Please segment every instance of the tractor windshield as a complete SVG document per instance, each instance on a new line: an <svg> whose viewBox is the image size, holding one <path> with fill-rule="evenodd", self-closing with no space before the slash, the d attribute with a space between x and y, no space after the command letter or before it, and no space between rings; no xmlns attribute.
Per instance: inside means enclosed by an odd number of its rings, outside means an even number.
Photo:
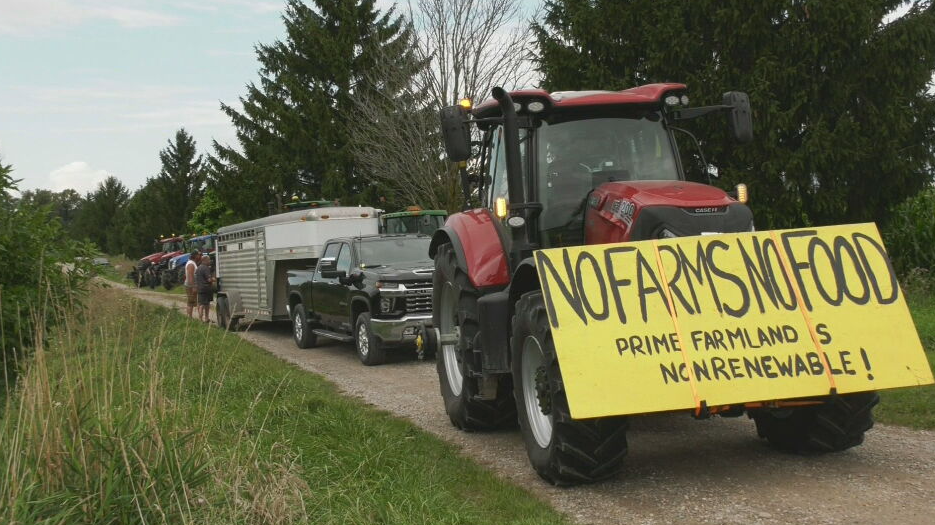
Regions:
<svg viewBox="0 0 935 525"><path fill-rule="evenodd" d="M669 135L657 113L644 113L641 118L614 117L545 122L537 131L537 161L539 201L544 205L539 224L549 245L583 242L583 218L585 202L590 191L607 182L645 180L679 180L679 175Z"/></svg>

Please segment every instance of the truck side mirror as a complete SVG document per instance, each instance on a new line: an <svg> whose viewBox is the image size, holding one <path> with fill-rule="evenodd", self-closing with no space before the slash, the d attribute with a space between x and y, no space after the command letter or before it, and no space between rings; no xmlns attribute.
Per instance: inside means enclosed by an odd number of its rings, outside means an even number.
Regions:
<svg viewBox="0 0 935 525"><path fill-rule="evenodd" d="M336 271L336 258L331 257L327 258L323 258L320 260L318 268L321 275L326 278L333 278L326 275L326 271L330 273Z"/></svg>
<svg viewBox="0 0 935 525"><path fill-rule="evenodd" d="M343 285L343 281L346 277L346 271L342 270L339 271L335 270L330 270L326 271L322 270L321 274L323 278L331 279L335 278L339 280Z"/></svg>
<svg viewBox="0 0 935 525"><path fill-rule="evenodd" d="M446 153L450 161L455 162L460 162L468 160L471 155L471 148L470 131L467 124L465 110L460 106L456 105L442 108L440 112L441 128L444 139Z"/></svg>
<svg viewBox="0 0 935 525"><path fill-rule="evenodd" d="M750 107L749 98L747 94L743 92L732 91L723 94L723 104L732 108L728 115L729 126L732 134L737 141L741 143L747 143L752 141L753 136L752 117Z"/></svg>

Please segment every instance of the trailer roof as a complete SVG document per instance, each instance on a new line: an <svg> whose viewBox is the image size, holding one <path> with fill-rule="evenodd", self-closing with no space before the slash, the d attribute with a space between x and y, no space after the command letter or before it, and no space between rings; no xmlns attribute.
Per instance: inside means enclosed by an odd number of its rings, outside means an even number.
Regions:
<svg viewBox="0 0 935 525"><path fill-rule="evenodd" d="M316 221L323 220L372 218L376 217L376 210L371 207L329 207L323 208L303 209L274 215L219 228L218 235L258 227L300 221Z"/></svg>

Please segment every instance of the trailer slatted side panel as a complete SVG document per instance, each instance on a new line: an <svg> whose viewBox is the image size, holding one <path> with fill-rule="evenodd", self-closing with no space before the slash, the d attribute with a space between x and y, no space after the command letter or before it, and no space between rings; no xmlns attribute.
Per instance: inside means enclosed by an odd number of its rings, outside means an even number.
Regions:
<svg viewBox="0 0 935 525"><path fill-rule="evenodd" d="M222 251L219 255L218 274L221 279L223 289L239 292L243 310L256 312L260 307L259 291L265 287L265 274L261 280L258 271L258 257L257 240L255 236L236 239L230 242L218 243ZM231 312L237 316L243 311Z"/></svg>

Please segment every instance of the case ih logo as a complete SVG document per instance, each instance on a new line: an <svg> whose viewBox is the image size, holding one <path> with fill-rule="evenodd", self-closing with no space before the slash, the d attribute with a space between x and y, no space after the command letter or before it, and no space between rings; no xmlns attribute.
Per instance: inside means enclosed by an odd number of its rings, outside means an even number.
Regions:
<svg viewBox="0 0 935 525"><path fill-rule="evenodd" d="M726 212L726 206L719 207L703 207L693 208L689 211L694 214L708 214L721 213Z"/></svg>
<svg viewBox="0 0 935 525"><path fill-rule="evenodd" d="M619 200L615 200L611 207L611 212L615 217L628 224L631 224L635 209L635 204L628 200L623 199Z"/></svg>

